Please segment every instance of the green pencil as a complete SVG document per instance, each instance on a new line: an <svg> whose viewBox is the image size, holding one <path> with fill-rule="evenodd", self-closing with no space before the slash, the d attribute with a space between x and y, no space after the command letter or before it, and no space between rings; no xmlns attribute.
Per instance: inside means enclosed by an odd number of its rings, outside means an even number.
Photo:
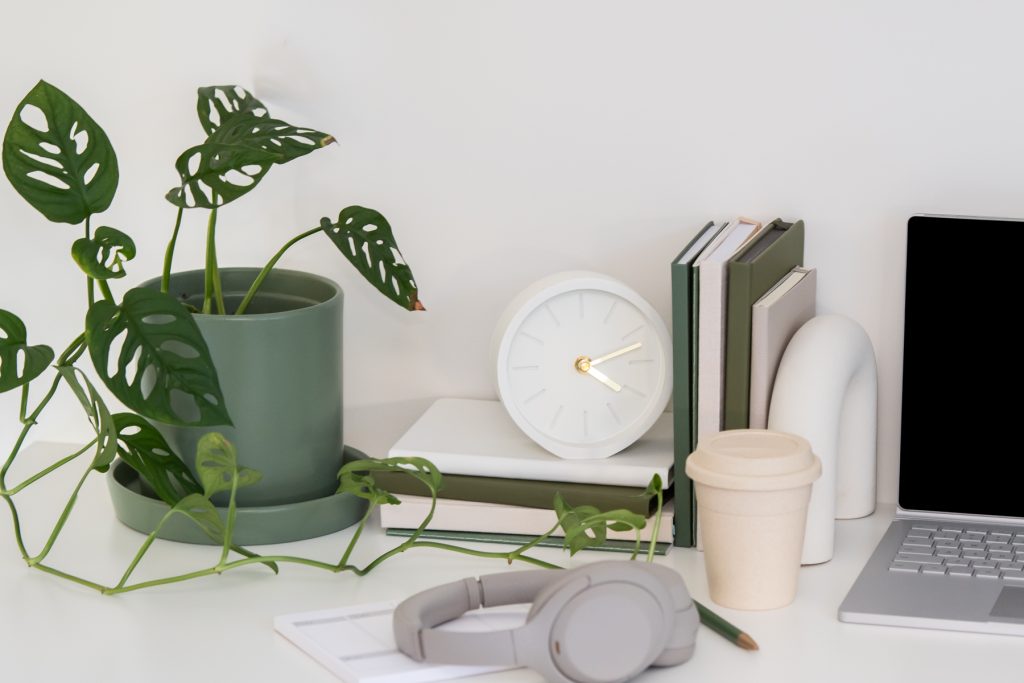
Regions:
<svg viewBox="0 0 1024 683"><path fill-rule="evenodd" d="M697 608L701 623L743 649L750 650L759 650L758 644L750 636L699 602L695 600L693 601Z"/></svg>

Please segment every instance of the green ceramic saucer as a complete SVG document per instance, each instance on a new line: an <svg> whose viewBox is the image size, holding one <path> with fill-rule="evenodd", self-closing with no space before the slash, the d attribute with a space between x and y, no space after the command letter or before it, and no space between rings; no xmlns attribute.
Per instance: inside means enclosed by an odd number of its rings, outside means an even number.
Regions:
<svg viewBox="0 0 1024 683"><path fill-rule="evenodd" d="M282 543L308 539L336 532L358 521L365 513L367 501L350 494L339 494L290 504L237 508L234 543L245 546ZM118 458L107 474L108 487L117 518L126 526L146 534L151 533L169 509L168 505L157 497L144 485L136 471ZM182 515L174 515L157 535L163 539L196 544L219 545L202 532L196 524ZM361 451L345 446L343 456L343 462L367 457ZM217 507L222 517L226 518L226 508Z"/></svg>

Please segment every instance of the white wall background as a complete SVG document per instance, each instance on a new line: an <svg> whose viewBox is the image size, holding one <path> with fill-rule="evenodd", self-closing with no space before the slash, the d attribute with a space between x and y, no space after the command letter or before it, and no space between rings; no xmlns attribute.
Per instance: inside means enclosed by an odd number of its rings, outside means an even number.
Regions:
<svg viewBox="0 0 1024 683"><path fill-rule="evenodd" d="M806 219L808 263L819 268L819 307L851 316L866 327L875 345L880 369L880 499L895 501L901 359L905 221L914 212L1024 216L1023 6L1016 2L888 1L667 2L277 1L151 3L53 0L5 4L0 49L0 113L9 112L41 77L74 96L106 130L118 152L122 178L116 201L100 222L131 232L141 249L127 282L156 276L175 211L161 196L176 182L173 160L203 137L194 113L194 88L234 82L253 89L283 119L332 132L341 144L272 171L258 190L222 211L219 227L221 265L261 265L286 239L352 203L375 207L389 217L418 280L429 313L410 315L380 298L326 242L301 244L282 264L330 275L347 289L345 401L357 406L435 396L492 397L487 348L492 328L505 303L523 286L552 271L579 267L604 271L631 284L669 318L669 261L704 221L744 215ZM68 256L77 228L49 224L0 181L0 305L26 319L31 340L62 348L82 329L84 280ZM38 436L71 438L85 433L74 406L65 401L49 414ZM204 215L188 216L176 267L200 266ZM950 244L950 288L984 252L965 236ZM11 394L0 397L0 436L5 451L16 433L16 403ZM955 366L955 350L938 353Z"/></svg>

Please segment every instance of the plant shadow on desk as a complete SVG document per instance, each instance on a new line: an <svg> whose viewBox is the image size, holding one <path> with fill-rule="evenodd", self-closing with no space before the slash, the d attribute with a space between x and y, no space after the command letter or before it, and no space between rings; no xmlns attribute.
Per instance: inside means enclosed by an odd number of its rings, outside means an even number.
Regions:
<svg viewBox="0 0 1024 683"><path fill-rule="evenodd" d="M263 557L234 543L239 491L260 484L262 476L217 428L230 429L232 419L214 360L194 315L237 318L258 305L260 293L283 254L305 238L326 239L383 295L408 311L423 310L417 287L386 219L375 210L351 205L288 241L251 280L235 301L226 296L217 257L216 225L221 209L252 191L273 167L295 160L334 142L333 136L272 118L265 105L237 85L199 88L197 110L207 140L184 151L174 165L180 181L165 197L177 210L159 282L126 290L118 301L111 286L126 275L126 264L136 256L136 246L129 234L108 226L93 227L93 217L109 208L120 180L117 158L106 133L75 100L42 80L20 102L3 137L3 168L14 189L49 221L82 226L82 235L69 245L73 260L86 276L82 296L88 305L84 331L58 356L50 346L30 343L24 322L12 312L0 309L0 392L20 391L20 432L0 470L0 495L8 506L19 552L31 567L109 594L196 578L258 563L277 572L280 563L295 563L337 572L365 573L389 557L414 547L444 548L480 556L552 566L523 553L562 528L570 553L604 542L606 529L637 529L637 551L645 519L628 511L600 512L556 502L557 524L539 539L509 553L489 553L417 539L431 519L432 511L412 537L364 566L352 565L349 560L374 506L398 501L372 481L374 470L399 470L426 483L435 499L442 475L426 460L410 459L352 462L342 466L337 494L367 501L367 509L336 565L292 556ZM78 494L90 474L107 472L120 456L168 506L116 584L104 585L45 563L74 509ZM26 440L50 401L61 390L72 392L96 436L88 444L10 485L6 481ZM166 578L132 583L132 575L164 526L172 518L184 517L220 546L219 561L207 568ZM16 496L44 482L58 469L84 464L83 471L40 550L31 553L22 530ZM184 212L195 209L209 211L202 296L186 300L173 295L171 266ZM177 453L154 423L206 430L195 441L195 453ZM114 412L79 363L87 353L95 376L130 412ZM32 406L31 386L51 376L48 387ZM214 497L227 503L222 514L214 504Z"/></svg>

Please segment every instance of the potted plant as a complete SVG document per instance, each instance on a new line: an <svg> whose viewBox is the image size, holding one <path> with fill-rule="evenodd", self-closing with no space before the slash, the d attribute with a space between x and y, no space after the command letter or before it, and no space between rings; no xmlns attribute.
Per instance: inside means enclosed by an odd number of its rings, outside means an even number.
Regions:
<svg viewBox="0 0 1024 683"><path fill-rule="evenodd" d="M607 529L638 529L637 552L645 519L625 510L605 512L556 501L556 518L550 531L510 552L487 552L418 539L432 517L432 511L412 536L361 567L351 563L352 552L374 506L398 501L374 482L374 471L402 471L420 480L436 499L442 476L429 462L419 458L341 461L340 369L341 293L332 282L307 274L273 269L284 252L303 239L327 239L385 296L409 311L423 310L411 272L401 256L389 223L376 211L353 205L319 221L286 243L262 268L220 270L217 259L216 224L222 207L252 191L270 169L331 144L332 136L272 118L264 105L237 85L200 88L197 109L206 140L180 154L175 166L180 181L166 196L178 211L160 276L115 296L110 282L124 277L137 248L128 234L108 226L93 227L93 217L109 208L118 184L118 161L106 133L79 104L57 88L41 80L18 105L2 143L3 168L14 189L50 221L82 226L83 235L71 243L71 256L85 274L89 303L84 329L59 355L49 346L30 343L25 325L15 313L0 309L0 392L20 391L20 431L0 470L0 496L12 515L16 545L29 566L108 594L188 580L260 563L277 572L279 563L293 563L332 571L364 574L386 559L417 546L551 566L524 553L562 528L570 552L603 543ZM45 561L74 508L79 491L91 473L107 472L112 492L125 492L133 481L146 487L125 494L130 501L147 500L156 506L131 512L149 516L135 526L148 533L118 582L105 585L50 565ZM320 533L358 519L359 525L336 563L289 555L261 556L241 546L237 525L247 509L272 515L290 511ZM46 406L61 388L76 396L96 436L84 446L14 483L8 480L17 457ZM133 573L157 537L168 534L178 520L221 548L218 560L207 568L153 580L132 582ZM22 532L16 497L57 470L84 459L87 465L39 551L31 552ZM209 211L204 270L175 274L171 268L184 210ZM113 412L81 366L87 353L99 380L132 412ZM247 435L270 424L273 432L297 424L300 431L264 449L271 437ZM40 395L30 389L52 371L49 388ZM327 445L302 454L302 443L314 441ZM657 476L651 485L660 506L662 486ZM267 515L253 517L257 529L267 525Z"/></svg>
<svg viewBox="0 0 1024 683"><path fill-rule="evenodd" d="M311 228L290 239L262 268L218 268L217 219L227 205L251 192L274 166L295 160L334 142L333 136L273 118L265 105L239 86L199 87L197 113L206 139L182 152L175 164L178 182L165 197L178 210L160 276L115 297L110 282L126 276L126 263L135 256L135 244L127 234L110 226L93 227L95 218L111 204L120 178L116 155L106 133L76 101L54 86L41 80L18 105L2 142L3 171L16 191L50 221L81 226L84 234L71 244L71 254L87 279L89 304L84 333L61 355L57 380L90 394L88 380L71 368L86 350L97 376L116 398L135 413L111 416L110 445L169 504L199 489L195 456L200 438L214 428L236 446L242 466L262 474L237 494L238 506L276 509L300 524L311 512L301 504L334 498L343 445L341 379L342 292L335 283L313 274L273 269L283 254L305 238L332 244L387 298L410 311L423 310L411 270L403 261L389 223L378 211L357 206L346 207L334 218L311 218ZM44 371L55 354L46 347L27 347L19 318L3 311L0 324L7 332L0 390L24 386ZM185 210L208 212L205 269L175 274L171 267ZM258 538L267 541L294 540L308 534L292 529ZM18 354L28 359L18 374ZM181 468L173 456L180 455L188 470ZM225 491L214 502L226 503Z"/></svg>

